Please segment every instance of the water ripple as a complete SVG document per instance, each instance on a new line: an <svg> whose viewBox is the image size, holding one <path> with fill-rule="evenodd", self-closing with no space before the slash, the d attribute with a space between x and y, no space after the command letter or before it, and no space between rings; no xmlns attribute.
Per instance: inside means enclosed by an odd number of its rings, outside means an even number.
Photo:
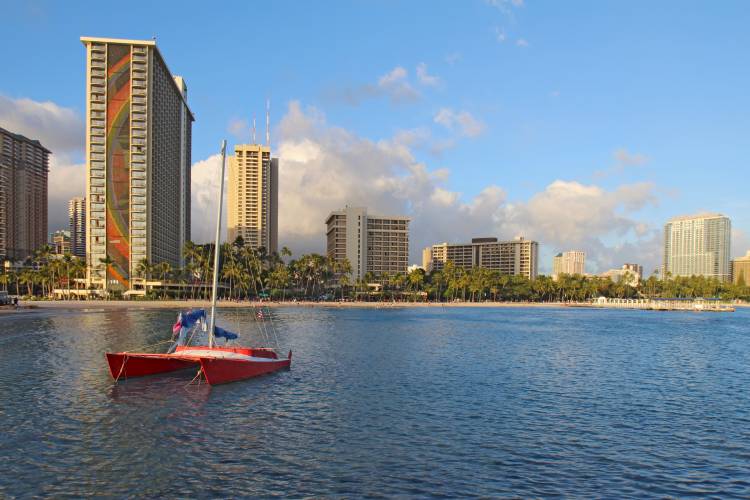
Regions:
<svg viewBox="0 0 750 500"><path fill-rule="evenodd" d="M275 311L281 343L295 348L293 370L221 387L185 386L194 374L190 371L111 384L103 356L105 350L131 350L163 339L175 315L170 311L45 311L0 317L0 464L0 497L140 496L145 497L467 497L747 497L750 493L750 339L750 310L728 314L663 314L650 312L516 309L385 310L283 309ZM244 333L243 339L260 339L251 311L236 309L221 311L223 323Z"/></svg>

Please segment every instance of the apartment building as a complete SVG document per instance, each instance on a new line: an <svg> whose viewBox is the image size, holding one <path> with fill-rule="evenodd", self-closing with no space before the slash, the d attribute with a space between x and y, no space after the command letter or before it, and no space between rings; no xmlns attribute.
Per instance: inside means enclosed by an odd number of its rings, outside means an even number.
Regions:
<svg viewBox="0 0 750 500"><path fill-rule="evenodd" d="M663 272L666 276L702 276L718 279L722 281L730 281L731 220L722 214L713 213L691 216L682 216L671 219L664 226L664 237Z"/></svg>
<svg viewBox="0 0 750 500"><path fill-rule="evenodd" d="M68 208L69 216L69 225L71 254L82 259L86 257L86 201L85 197L74 197L69 202Z"/></svg>
<svg viewBox="0 0 750 500"><path fill-rule="evenodd" d="M493 237L487 238L473 238L471 243L463 244L452 244L444 243L434 245L423 250L423 267L427 273L437 270L442 270L448 261L452 262L455 266L467 269L475 267L485 268L509 275L521 275L533 280L538 274L538 242L519 237L513 240L501 241Z"/></svg>

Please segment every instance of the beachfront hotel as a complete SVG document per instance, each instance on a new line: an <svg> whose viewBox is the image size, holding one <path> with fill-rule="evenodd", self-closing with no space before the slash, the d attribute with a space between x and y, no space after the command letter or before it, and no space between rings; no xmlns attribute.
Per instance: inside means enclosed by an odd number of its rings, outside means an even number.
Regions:
<svg viewBox="0 0 750 500"><path fill-rule="evenodd" d="M48 177L50 152L37 140L30 139L0 127L0 260L6 259L16 261L25 259L47 243L48 233Z"/></svg>
<svg viewBox="0 0 750 500"><path fill-rule="evenodd" d="M190 237L190 201L191 131L194 118L187 104L187 86L181 77L172 75L154 41L82 37L87 52L86 75L86 253L88 276L91 284L109 290L129 290L139 261L146 259L153 264L167 262L176 268L183 265L182 249Z"/></svg>
<svg viewBox="0 0 750 500"><path fill-rule="evenodd" d="M409 228L410 218L402 216L387 216L368 214L365 207L348 207L333 212L326 218L327 232L327 256L338 262L342 262L347 259L352 269L350 277L354 279L362 279L368 272L380 277L385 273L407 273L409 253Z"/></svg>
<svg viewBox="0 0 750 500"><path fill-rule="evenodd" d="M731 279L733 283L738 284L743 283L746 285L750 285L750 249L743 258L742 257L732 260L731 265Z"/></svg>
<svg viewBox="0 0 750 500"><path fill-rule="evenodd" d="M624 280L625 284L634 287L638 285L643 277L643 269L642 265L626 263L619 269L611 269L600 274L599 277L611 279L614 283L618 283Z"/></svg>
<svg viewBox="0 0 750 500"><path fill-rule="evenodd" d="M688 276L701 276L718 279L722 281L730 281L731 220L722 214L714 214L675 217L669 220L664 227L663 274L668 277Z"/></svg>
<svg viewBox="0 0 750 500"><path fill-rule="evenodd" d="M235 152L229 159L227 234L229 242L233 242L238 236L242 238L245 245L257 249L263 247L270 253L278 252L278 158L272 158L269 145L251 144L235 145Z"/></svg>
<svg viewBox="0 0 750 500"><path fill-rule="evenodd" d="M68 208L69 214L69 226L71 254L80 258L85 258L86 252L86 218L85 197L75 197L70 199Z"/></svg>
<svg viewBox="0 0 750 500"><path fill-rule="evenodd" d="M553 278L557 278L559 275L564 274L575 275L573 274L583 275L585 272L585 260L586 254L582 251L571 250L565 252L559 253L553 257Z"/></svg>
<svg viewBox="0 0 750 500"><path fill-rule="evenodd" d="M438 270L442 270L447 262L452 262L455 266L465 269L470 269L476 267L497 271L502 274L523 276L529 279L535 279L538 274L538 242L519 237L513 240L501 241L493 237L486 238L473 238L471 243L461 244L452 244L444 243L433 245L423 250L423 268L429 273Z"/></svg>

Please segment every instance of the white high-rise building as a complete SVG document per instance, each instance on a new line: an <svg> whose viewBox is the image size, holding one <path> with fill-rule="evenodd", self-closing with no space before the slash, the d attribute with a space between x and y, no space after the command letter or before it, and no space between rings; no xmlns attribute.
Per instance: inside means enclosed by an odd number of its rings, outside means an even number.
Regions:
<svg viewBox="0 0 750 500"><path fill-rule="evenodd" d="M183 266L183 247L190 238L191 136L193 116L187 105L187 88L183 79L170 72L154 40L130 40L81 37L87 51L86 76L86 231L86 250L88 274L92 284L111 290L129 290L139 262L145 258L153 264L166 262L175 267Z"/></svg>
<svg viewBox="0 0 750 500"><path fill-rule="evenodd" d="M85 197L73 197L69 202L69 221L70 243L70 253L75 256L81 258L85 258L86 252L86 218Z"/></svg>
<svg viewBox="0 0 750 500"><path fill-rule="evenodd" d="M278 252L278 158L272 158L270 147L258 144L240 144L235 146L235 154L229 157L228 209L227 233L229 242L234 242L238 236L244 240L244 244L255 249L262 247L270 254Z"/></svg>
<svg viewBox="0 0 750 500"><path fill-rule="evenodd" d="M585 271L585 252L581 251L568 251L557 254L553 259L553 277L557 277L561 274L567 274L571 275L576 274L583 275Z"/></svg>
<svg viewBox="0 0 750 500"><path fill-rule="evenodd" d="M663 271L666 277L687 276L702 276L718 279L722 281L730 281L731 220L722 214L715 214L676 217L668 221L664 227L664 242Z"/></svg>
<svg viewBox="0 0 750 500"><path fill-rule="evenodd" d="M368 214L365 207L348 207L344 209L332 212L326 220L327 228L327 256L341 263L346 258L352 269L351 276L355 279L362 279L366 273L370 272L377 276L387 273L407 273L409 253L409 218L402 216L385 216Z"/></svg>

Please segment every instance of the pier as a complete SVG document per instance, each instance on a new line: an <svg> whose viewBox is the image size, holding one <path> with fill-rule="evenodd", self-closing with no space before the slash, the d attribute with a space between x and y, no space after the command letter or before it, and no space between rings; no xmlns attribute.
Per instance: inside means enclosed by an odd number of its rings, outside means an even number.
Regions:
<svg viewBox="0 0 750 500"><path fill-rule="evenodd" d="M722 299L712 298L662 298L640 299L624 299L600 297L588 303L570 304L574 307L584 307L626 309L670 311L724 312L735 312L735 306L730 302Z"/></svg>

